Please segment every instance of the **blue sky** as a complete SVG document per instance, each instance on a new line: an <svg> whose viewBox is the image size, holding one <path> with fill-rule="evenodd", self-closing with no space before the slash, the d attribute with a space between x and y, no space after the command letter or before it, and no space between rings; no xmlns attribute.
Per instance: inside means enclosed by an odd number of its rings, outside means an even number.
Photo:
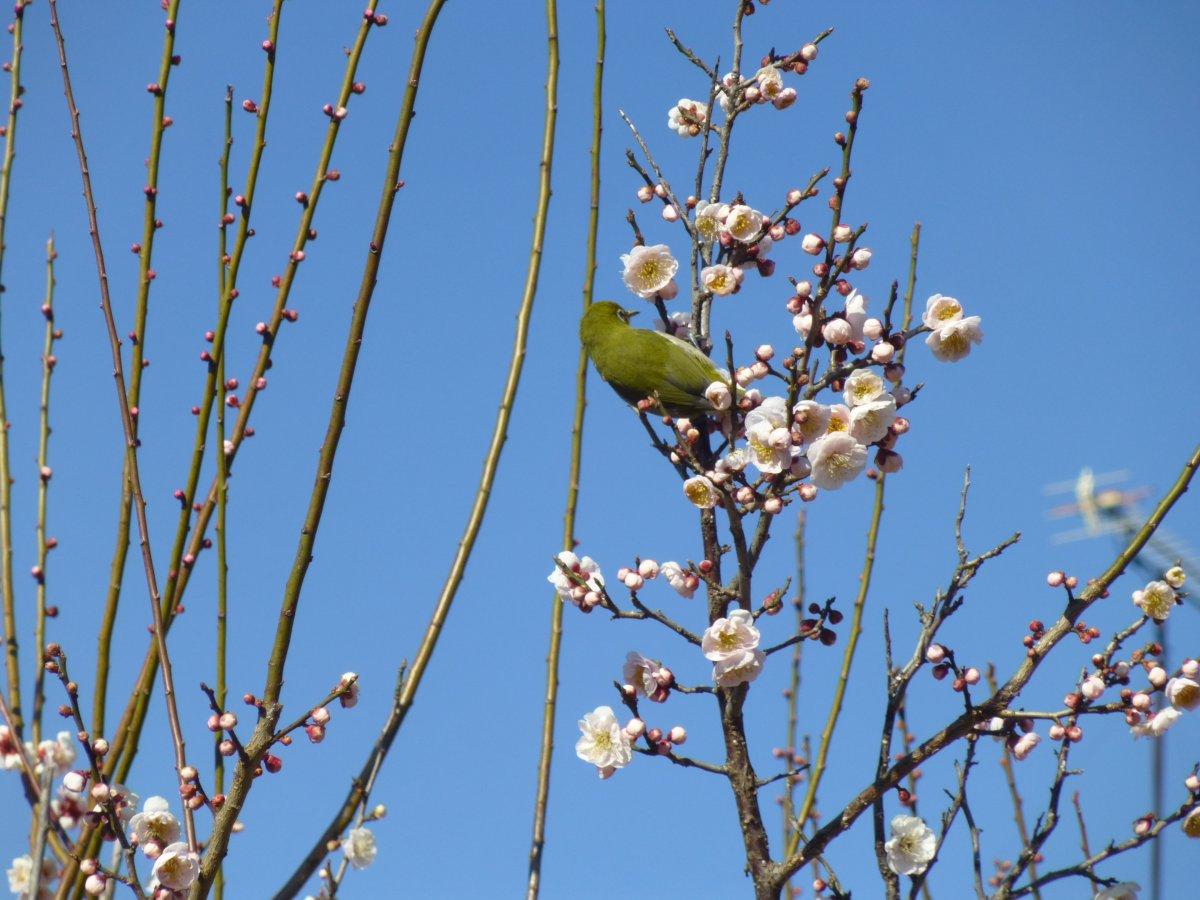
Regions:
<svg viewBox="0 0 1200 900"><path fill-rule="evenodd" d="M899 648L913 639L912 601L927 600L953 569L952 520L964 466L974 467L966 540L977 551L1020 529L1023 542L982 574L944 635L962 660L1012 669L1028 619L1054 617L1061 599L1043 586L1053 567L1090 578L1112 554L1105 541L1054 546L1043 488L1088 465L1162 492L1195 444L1198 407L1189 339L1197 332L1197 76L1193 46L1200 14L1192 4L1001 4L777 3L747 22L748 60L836 26L789 111L760 110L739 125L727 184L764 209L838 157L833 141L855 77L870 77L845 217L867 223L875 260L858 284L878 305L905 270L912 221L924 223L918 295L950 293L983 318L987 340L965 363L947 367L915 347L909 369L926 386L901 446L906 470L889 484L882 545L857 665L819 806L829 815L868 782L880 720L882 608L889 607ZM320 698L346 669L361 673L364 699L353 712L336 711L326 742L288 749L283 772L256 784L229 865L232 896L263 896L279 884L331 814L386 714L396 665L415 650L463 525L501 386L527 255L541 132L544 37L541 4L449 3L435 32L330 499L299 613L284 699L293 713ZM560 536L584 243L594 24L590 3L562 3L558 150L545 258L526 371L489 516L430 672L375 793L393 812L378 828L380 861L347 881L349 896L511 896L524 887L550 596L544 579ZM63 613L51 626L87 696L118 505L121 442L79 186L44 3L27 11L23 105L7 238L3 342L12 445L17 573L33 564L43 244L57 231L59 347L53 406L50 597ZM270 383L231 485L231 694L257 690L308 494L419 11L386 3L392 26L371 36L334 162L344 176L326 191L292 302L301 317L278 341ZM605 784L572 755L578 714L614 700L611 683L630 648L664 660L688 683L708 675L700 654L648 623L613 623L568 612L544 896L590 898L639 889L718 899L747 892L731 796L720 780L643 758ZM168 109L176 125L166 134L142 415L142 467L157 559L167 556L204 372L196 357L214 320L217 184L224 85L240 100L259 92L266 2L183 2ZM131 328L144 173L162 24L157 4L61 4L93 171L120 329ZM308 186L361 4L285 3L275 100L250 247L230 334L230 373L244 378L296 225L295 192ZM667 25L706 58L729 57L730 4L610 2L598 296L627 301L617 259L630 245L623 212L635 203L619 106L637 122L674 180L691 179L695 147L664 128L667 108L707 86L662 36ZM582 545L610 574L638 554L662 559L698 556L692 512L630 412L597 380L589 402L579 528ZM1094 844L1125 835L1148 804L1149 749L1115 721L1090 723L1077 762ZM871 498L865 481L809 506L810 595L853 597ZM172 646L190 748L197 762L208 758L200 682L212 679L213 562L202 559ZM718 303L715 321L744 347L793 341L784 276L805 270L797 244L781 245L778 274ZM993 745L984 747L973 785L986 862L1013 855L1016 836ZM768 773L783 732L785 665L774 659L746 706L756 766ZM143 658L148 608L139 568L129 565L114 681L119 696ZM132 783L143 796L173 791L169 734L157 703ZM650 723L687 726L694 756L719 758L715 716L706 698L676 697ZM1031 707L1055 706L1093 649L1067 642L1021 697ZM801 727L819 733L841 647L807 651ZM855 896L877 893L865 821L830 856ZM922 675L911 697L913 728L924 737L954 713L949 690ZM1191 718L1169 735L1168 801L1178 802L1200 726ZM1107 632L1132 620L1131 575L1085 618ZM1044 802L1052 755L1045 744L1017 772L1032 815ZM934 879L944 896L962 896L970 874L960 833ZM921 810L933 819L952 776L949 753L925 768ZM1168 896L1180 896L1188 848L1174 830L1167 842ZM232 183L242 184L254 121L237 111ZM704 612L654 584L646 595L697 628ZM1200 651L1193 612L1172 619L1172 652ZM762 570L785 578L793 559L784 521ZM1186 496L1168 527L1195 544L1200 508ZM1046 850L1052 862L1076 858L1074 825L1065 822ZM1146 882L1145 856L1119 858L1102 873ZM683 249L682 234L646 212L646 238ZM32 643L33 580L19 580L26 652ZM25 825L5 816L0 847L17 854ZM22 803L15 777L0 784L5 809ZM816 203L801 220L823 230L827 212ZM1066 883L1046 896L1080 897L1082 886ZM772 640L786 635L784 618L768 623Z"/></svg>

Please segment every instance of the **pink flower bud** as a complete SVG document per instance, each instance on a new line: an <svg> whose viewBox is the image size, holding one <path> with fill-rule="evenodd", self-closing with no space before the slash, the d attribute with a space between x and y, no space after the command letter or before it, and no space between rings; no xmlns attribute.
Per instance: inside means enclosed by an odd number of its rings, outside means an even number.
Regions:
<svg viewBox="0 0 1200 900"><path fill-rule="evenodd" d="M1063 726L1057 723L1053 724L1049 729L1048 734L1051 740L1058 741L1063 738L1065 734L1065 730Z"/></svg>
<svg viewBox="0 0 1200 900"><path fill-rule="evenodd" d="M635 741L647 730L643 720L635 717L628 722L624 730L631 740Z"/></svg>
<svg viewBox="0 0 1200 900"><path fill-rule="evenodd" d="M329 723L331 717L327 708L323 707L320 707L313 710L311 716L313 720L317 725L324 726Z"/></svg>
<svg viewBox="0 0 1200 900"><path fill-rule="evenodd" d="M1134 708L1140 710L1149 710L1151 703L1149 695L1144 692L1139 691L1132 696L1131 703Z"/></svg>
<svg viewBox="0 0 1200 900"><path fill-rule="evenodd" d="M794 188L789 191L786 196L787 205L794 206L800 203L803 198L803 194L800 189Z"/></svg>
<svg viewBox="0 0 1200 900"><path fill-rule="evenodd" d="M841 346L846 344L853 338L853 329L845 319L837 318L829 320L822 325L822 335L828 344L835 346Z"/></svg>
<svg viewBox="0 0 1200 900"><path fill-rule="evenodd" d="M782 511L783 507L783 502L781 498L777 497L771 497L764 502L763 506L763 510L770 515L776 515Z"/></svg>
<svg viewBox="0 0 1200 900"><path fill-rule="evenodd" d="M859 248L852 253L850 263L851 267L857 270L862 270L867 268L873 255L869 248Z"/></svg>
<svg viewBox="0 0 1200 900"><path fill-rule="evenodd" d="M1073 576L1067 576L1064 581L1065 587L1072 590L1078 585L1078 581L1077 577Z"/></svg>
<svg viewBox="0 0 1200 900"><path fill-rule="evenodd" d="M220 715L218 722L222 730L228 730L235 728L238 722L237 716L231 712L225 712Z"/></svg>
<svg viewBox="0 0 1200 900"><path fill-rule="evenodd" d="M650 580L656 578L659 573L659 566L657 562L651 559L646 559L641 561L638 568L638 573L643 579Z"/></svg>
<svg viewBox="0 0 1200 900"><path fill-rule="evenodd" d="M670 281L665 287L658 291L658 295L662 300L667 301L673 300L678 294L678 284L674 281Z"/></svg>
<svg viewBox="0 0 1200 900"><path fill-rule="evenodd" d="M87 894L91 896L100 896L105 892L107 885L107 880L104 875L97 872L95 872L87 877L84 887Z"/></svg>
<svg viewBox="0 0 1200 900"><path fill-rule="evenodd" d="M597 768L598 777L602 780L606 780L612 776L615 772L616 768L612 766L605 766L607 767Z"/></svg>
<svg viewBox="0 0 1200 900"><path fill-rule="evenodd" d="M99 867L98 861L94 858L85 858L79 862L79 870L85 875L91 875L98 871Z"/></svg>
<svg viewBox="0 0 1200 900"><path fill-rule="evenodd" d="M833 238L836 243L846 243L850 241L853 236L853 230L849 225L843 224L838 224L833 231Z"/></svg>
<svg viewBox="0 0 1200 900"><path fill-rule="evenodd" d="M664 221L671 223L678 221L679 217L679 211L671 204L667 204L662 208L662 212L661 214Z"/></svg>
<svg viewBox="0 0 1200 900"><path fill-rule="evenodd" d="M797 283L795 287L796 292L796 296L803 298L807 298L811 296L813 286L810 281L805 280Z"/></svg>
<svg viewBox="0 0 1200 900"><path fill-rule="evenodd" d="M1012 754L1018 760L1024 760L1040 742L1040 737L1034 732L1030 732L1021 736L1016 742L1012 748Z"/></svg>
<svg viewBox="0 0 1200 900"><path fill-rule="evenodd" d="M800 51L800 58L806 62L811 62L817 58L818 53L818 49L817 45L810 43L803 45Z"/></svg>
<svg viewBox="0 0 1200 900"><path fill-rule="evenodd" d="M805 502L810 502L816 498L818 494L818 490L816 486L810 483L806 483L801 485L798 491L801 500Z"/></svg>
<svg viewBox="0 0 1200 900"><path fill-rule="evenodd" d="M803 238L801 244L802 250L811 255L818 255L824 251L825 247L825 242L823 238L813 233L808 233Z"/></svg>
<svg viewBox="0 0 1200 900"><path fill-rule="evenodd" d="M310 742L316 744L322 742L325 736L325 729L322 725L312 724L305 727L306 733Z"/></svg>
<svg viewBox="0 0 1200 900"><path fill-rule="evenodd" d="M1147 674L1148 679L1155 688L1161 688L1166 684L1168 676L1165 670L1159 666L1155 666Z"/></svg>
<svg viewBox="0 0 1200 900"><path fill-rule="evenodd" d="M1061 587L1065 580L1065 573L1058 571L1049 572L1046 578L1047 585L1053 588Z"/></svg>
<svg viewBox="0 0 1200 900"><path fill-rule="evenodd" d="M644 588L644 578L636 572L631 572L622 580L627 588L634 591Z"/></svg>
<svg viewBox="0 0 1200 900"><path fill-rule="evenodd" d="M1195 679L1200 675L1200 663L1193 659L1186 659L1181 666L1181 674L1185 677Z"/></svg>
<svg viewBox="0 0 1200 900"><path fill-rule="evenodd" d="M196 769L189 765L182 768L178 774L183 782L194 782L196 779L198 774Z"/></svg>
<svg viewBox="0 0 1200 900"><path fill-rule="evenodd" d="M87 781L87 773L79 771L69 771L63 778L63 787L68 791L75 793L81 793L85 788Z"/></svg>
<svg viewBox="0 0 1200 900"><path fill-rule="evenodd" d="M891 361L895 354L895 348L891 343L885 342L880 342L873 347L871 353L872 360L879 363L885 364Z"/></svg>
<svg viewBox="0 0 1200 900"><path fill-rule="evenodd" d="M1195 774L1190 774L1185 780L1185 785L1188 790L1194 793L1200 792L1200 777Z"/></svg>
<svg viewBox="0 0 1200 900"><path fill-rule="evenodd" d="M110 796L110 789L108 785L103 783L97 783L91 788L90 795L94 800L102 803L108 800Z"/></svg>
<svg viewBox="0 0 1200 900"><path fill-rule="evenodd" d="M658 728L651 728L646 734L648 740L652 743L659 743L663 738L663 732Z"/></svg>
<svg viewBox="0 0 1200 900"><path fill-rule="evenodd" d="M966 669L962 676L966 684L971 685L977 684L980 680L981 675L978 669L973 667L971 667Z"/></svg>
<svg viewBox="0 0 1200 900"><path fill-rule="evenodd" d="M681 726L673 726L668 734L668 738L673 745L681 745L685 743L687 738L687 731Z"/></svg>
<svg viewBox="0 0 1200 900"><path fill-rule="evenodd" d="M1105 686L1104 680L1096 676L1091 676L1083 681L1080 692L1087 700L1094 700L1100 696L1104 692Z"/></svg>
<svg viewBox="0 0 1200 900"><path fill-rule="evenodd" d="M769 344L762 344L756 350L755 356L759 361L766 362L773 358L775 352L773 347Z"/></svg>
<svg viewBox="0 0 1200 900"><path fill-rule="evenodd" d="M941 645L936 643L930 645L927 649L925 655L927 662L935 664L940 662L945 658L946 654L945 648Z"/></svg>
<svg viewBox="0 0 1200 900"><path fill-rule="evenodd" d="M752 502L755 498L754 490L748 486L744 486L739 488L735 495L737 502L744 505Z"/></svg>

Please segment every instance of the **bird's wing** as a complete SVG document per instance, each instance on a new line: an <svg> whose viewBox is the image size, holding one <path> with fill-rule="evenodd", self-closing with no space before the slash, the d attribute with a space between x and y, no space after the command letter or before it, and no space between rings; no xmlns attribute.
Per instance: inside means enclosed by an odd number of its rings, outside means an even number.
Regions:
<svg viewBox="0 0 1200 900"><path fill-rule="evenodd" d="M660 398L666 407L689 408L695 411L712 409L704 395L706 388L721 377L711 360L693 345L676 337L655 331L645 331L648 340L668 341L671 345L662 377L664 386L659 389Z"/></svg>

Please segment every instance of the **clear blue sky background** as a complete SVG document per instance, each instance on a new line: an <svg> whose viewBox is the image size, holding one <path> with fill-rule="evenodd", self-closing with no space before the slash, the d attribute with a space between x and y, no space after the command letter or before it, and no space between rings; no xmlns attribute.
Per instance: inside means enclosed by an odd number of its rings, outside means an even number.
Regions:
<svg viewBox="0 0 1200 900"><path fill-rule="evenodd" d="M975 487L966 536L977 551L1020 529L1023 542L984 573L944 637L969 663L1012 669L1028 619L1054 617L1062 598L1043 586L1049 568L1093 576L1112 554L1106 541L1054 547L1043 487L1090 465L1162 491L1196 441L1197 210L1195 41L1200 13L1193 4L778 3L748 21L748 60L836 26L788 112L760 109L740 124L727 184L765 210L837 157L833 143L854 77L871 77L845 215L869 223L875 260L859 284L879 304L905 268L911 222L924 222L918 297L949 292L985 319L986 343L955 368L914 349L910 371L927 384L902 445L906 471L892 480L866 629L819 807L830 815L869 780L880 718L882 609L890 607L899 649L913 639L912 601L928 599L953 568L952 519L964 466L972 464ZM499 393L526 261L541 130L545 47L541 4L449 3L433 37L392 228L323 526L300 609L284 700L296 713L350 669L362 673L362 703L335 716L326 743L287 750L283 772L256 784L229 865L233 897L261 897L277 886L331 814L387 712L396 665L415 649L461 530ZM392 812L378 827L380 861L347 882L348 896L514 897L524 886L550 596L544 578L560 534L584 241L594 24L590 3L562 2L558 149L547 246L525 377L486 526L426 682L375 792ZM26 13L25 97L8 231L3 332L14 463L17 573L33 563L43 242L51 228L59 235L58 321L65 330L53 400L50 596L63 613L51 626L87 696L117 514L121 444L84 214L44 2ZM421 4L387 4L393 26L372 35L334 162L344 176L327 190L292 303L302 315L279 339L271 379L231 487L232 695L256 691L307 498ZM572 755L578 714L614 700L611 684L627 649L662 658L692 684L708 676L701 655L657 627L568 613L544 895L581 898L640 892L723 899L748 892L732 801L721 780L643 758L605 784ZM183 2L168 108L176 123L166 136L143 412L142 465L158 559L167 555L204 372L196 357L214 320L217 186L223 87L233 82L238 102L259 93L267 2ZM163 19L156 3L61 3L92 164L121 332L131 328L146 151ZM295 190L307 189L361 3L285 3L276 96L250 246L231 332L230 373L244 378L296 225ZM610 1L598 296L628 300L618 275L636 181L621 157L628 140L615 111L626 108L678 182L691 177L694 146L664 128L668 106L707 87L661 34L669 24L704 57L728 56L732 3ZM637 555L681 559L699 555L691 510L626 407L597 381L589 408L579 529L584 548L611 573ZM1130 834L1131 820L1148 809L1149 750L1116 721L1091 722L1077 755L1094 845ZM810 594L853 596L871 490L865 481L810 506ZM212 680L213 562L202 559L172 646L191 752L198 764L209 754L200 679ZM785 274L802 274L807 260L790 241L778 249L779 275L718 304L716 327L733 329L741 346L792 343ZM995 746L983 746L973 785L987 865L1017 845ZM767 773L784 728L785 661L776 657L750 694L748 713L756 764ZM118 697L143 657L148 617L143 578L131 558L113 684ZM696 757L720 757L714 712L708 699L680 697L652 710L652 725L686 725ZM132 786L143 795L173 792L168 732L157 702ZM801 727L819 733L841 646L807 652ZM1021 699L1038 708L1055 706L1092 649L1068 642ZM866 820L830 856L857 897L878 894ZM955 712L952 693L923 674L912 693L912 726L924 737ZM1168 799L1178 803L1200 727L1192 716L1170 735ZM1018 772L1031 817L1044 803L1052 753L1046 744ZM942 896L964 896L970 869L960 834L934 880ZM1131 621L1132 575L1086 618L1107 631ZM922 812L936 818L951 776L949 753L924 770ZM1171 830L1167 896L1180 897L1194 849ZM786 516L759 582L782 580L793 565ZM704 612L655 583L646 595L698 629ZM233 184L243 181L253 119L237 111ZM1172 646L1200 651L1193 612L1172 619ZM5 860L23 849L24 814L0 820ZM1077 857L1075 825L1065 822L1046 850L1053 861ZM1170 526L1182 538L1196 536L1200 507L1187 496ZM1120 858L1102 873L1146 882L1145 856ZM647 237L683 249L682 235L646 212ZM27 655L32 642L33 582L18 586ZM22 812L15 776L0 784L2 808ZM828 216L820 201L802 219L823 230ZM1083 884L1064 884L1047 896L1082 897ZM766 623L771 641L786 636L786 617Z"/></svg>

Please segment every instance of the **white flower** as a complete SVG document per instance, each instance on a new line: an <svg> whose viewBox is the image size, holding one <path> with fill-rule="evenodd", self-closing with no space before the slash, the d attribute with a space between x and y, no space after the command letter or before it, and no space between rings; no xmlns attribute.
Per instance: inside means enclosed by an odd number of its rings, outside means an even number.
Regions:
<svg viewBox="0 0 1200 900"><path fill-rule="evenodd" d="M794 87L786 87L778 93L772 101L773 105L779 110L783 110L788 108L796 102L798 94Z"/></svg>
<svg viewBox="0 0 1200 900"><path fill-rule="evenodd" d="M733 653L724 659L714 664L713 679L716 684L721 687L734 687L754 680L761 674L765 661L765 654L758 650L741 650Z"/></svg>
<svg viewBox="0 0 1200 900"><path fill-rule="evenodd" d="M152 871L153 878L160 885L171 891L180 892L189 889L198 876L200 868L199 854L189 850L188 845L182 842L175 842L166 847L155 862Z"/></svg>
<svg viewBox="0 0 1200 900"><path fill-rule="evenodd" d="M1140 884L1133 882L1121 882L1105 888L1099 891L1093 896L1093 900L1137 900L1138 893L1141 889Z"/></svg>
<svg viewBox="0 0 1200 900"><path fill-rule="evenodd" d="M12 770L21 767L21 757L20 748L7 726L0 725L0 770Z"/></svg>
<svg viewBox="0 0 1200 900"><path fill-rule="evenodd" d="M133 815L129 822L129 830L135 842L140 846L147 857L153 859L159 855L165 847L178 841L180 833L180 824L177 818L170 812L168 800L159 796L151 796L146 799L140 812Z"/></svg>
<svg viewBox="0 0 1200 900"><path fill-rule="evenodd" d="M889 394L885 394L878 399L855 406L850 410L850 434L862 444L870 444L880 440L886 435L897 415L895 398Z"/></svg>
<svg viewBox="0 0 1200 900"><path fill-rule="evenodd" d="M1182 588L1186 580L1186 575L1185 571L1182 567L1177 565L1169 569L1164 575L1164 580L1173 588L1177 589Z"/></svg>
<svg viewBox="0 0 1200 900"><path fill-rule="evenodd" d="M1131 733L1135 738L1143 736L1154 737L1160 737L1168 730L1182 717L1182 713L1173 706L1168 706L1158 712L1145 724L1131 726Z"/></svg>
<svg viewBox="0 0 1200 900"><path fill-rule="evenodd" d="M36 755L39 763L49 763L57 774L61 775L69 771L76 757L76 751L74 741L70 732L61 731L56 734L56 740L44 740L38 744Z"/></svg>
<svg viewBox="0 0 1200 900"><path fill-rule="evenodd" d="M928 298L926 309L922 318L923 324L934 332L945 326L960 321L963 313L962 306L956 299L939 294L935 294Z"/></svg>
<svg viewBox="0 0 1200 900"><path fill-rule="evenodd" d="M710 242L718 239L722 229L722 225L729 211L729 206L717 202L699 201L695 207L693 227L702 239Z"/></svg>
<svg viewBox="0 0 1200 900"><path fill-rule="evenodd" d="M818 440L808 448L807 455L812 468L811 481L815 486L823 490L835 490L859 475L866 466L867 456L867 448L847 433L833 432Z"/></svg>
<svg viewBox="0 0 1200 900"><path fill-rule="evenodd" d="M620 256L624 267L622 277L625 284L633 293L644 299L652 299L657 292L665 288L670 284L678 269L679 263L671 254L667 245L660 244L648 246L636 246L627 254Z"/></svg>
<svg viewBox="0 0 1200 900"><path fill-rule="evenodd" d="M903 815L896 815L891 822L892 837L884 844L889 868L898 875L915 875L924 872L935 855L937 848L937 838L933 831L918 817Z"/></svg>
<svg viewBox="0 0 1200 900"><path fill-rule="evenodd" d="M719 381L714 381L705 390L705 396L714 409L720 411L728 409L732 403L732 395L729 387L726 383Z"/></svg>
<svg viewBox="0 0 1200 900"><path fill-rule="evenodd" d="M719 501L721 495L711 480L704 476L695 476L683 482L683 491L688 500L694 505L702 509L709 509L714 507Z"/></svg>
<svg viewBox="0 0 1200 900"><path fill-rule="evenodd" d="M1200 683L1192 679L1184 677L1176 677L1169 680L1165 688L1165 696L1172 706L1178 709L1191 711L1200 706Z"/></svg>
<svg viewBox="0 0 1200 900"><path fill-rule="evenodd" d="M700 273L700 284L703 289L718 296L725 296L732 293L737 287L739 283L735 268L722 264L718 264L703 268Z"/></svg>
<svg viewBox="0 0 1200 900"><path fill-rule="evenodd" d="M925 342L939 362L957 362L969 354L972 344L980 344L983 336L980 317L972 316L944 326L928 335Z"/></svg>
<svg viewBox="0 0 1200 900"><path fill-rule="evenodd" d="M703 634L701 648L706 658L717 663L728 658L740 655L744 651L753 650L759 646L760 634L754 623L753 616L750 611L741 608L733 610L727 617L717 619Z"/></svg>
<svg viewBox="0 0 1200 900"><path fill-rule="evenodd" d="M694 576L690 577L676 561L666 561L660 567L660 574L678 594L686 599L690 599L694 596L697 586L694 582Z"/></svg>
<svg viewBox="0 0 1200 900"><path fill-rule="evenodd" d="M1141 608L1145 614L1160 622L1166 619L1175 605L1175 593L1165 581L1151 581L1141 590L1134 592L1132 596L1134 604Z"/></svg>
<svg viewBox="0 0 1200 900"><path fill-rule="evenodd" d="M791 463L789 420L786 400L781 397L768 397L757 407L748 413L745 420L747 447L751 457L750 462L764 474L774 474L780 472Z"/></svg>
<svg viewBox="0 0 1200 900"><path fill-rule="evenodd" d="M730 209L724 223L725 231L733 238L743 243L753 242L759 235L762 230L764 216L759 212L746 205L736 205Z"/></svg>
<svg viewBox="0 0 1200 900"><path fill-rule="evenodd" d="M668 127L684 138L693 137L699 135L708 116L708 108L707 104L685 98L681 98L668 112Z"/></svg>
<svg viewBox="0 0 1200 900"><path fill-rule="evenodd" d="M765 100L773 101L783 89L783 79L781 70L772 65L761 67L755 74L755 78L762 96Z"/></svg>
<svg viewBox="0 0 1200 900"><path fill-rule="evenodd" d="M560 598L564 600L573 600L573 593L577 587L583 587L585 591L594 591L599 592L605 583L603 576L598 565L592 558L585 556L581 559L575 554L569 551L563 551L558 554L557 558L563 565L583 578L585 583L581 585L572 580L557 566L546 578L554 586Z"/></svg>
<svg viewBox="0 0 1200 900"><path fill-rule="evenodd" d="M805 442L810 443L816 440L825 434L830 426L831 410L814 400L801 400L793 408L793 419Z"/></svg>
<svg viewBox="0 0 1200 900"><path fill-rule="evenodd" d="M852 407L874 401L886 392L886 386L879 376L867 369L860 369L855 371L847 378L843 395L847 406Z"/></svg>
<svg viewBox="0 0 1200 900"><path fill-rule="evenodd" d="M342 847L345 858L355 869L362 869L367 867L375 860L378 851L376 841L372 832L364 827L358 827L349 831L343 843Z"/></svg>
<svg viewBox="0 0 1200 900"><path fill-rule="evenodd" d="M582 760L592 764L602 770L609 767L621 768L628 764L632 757L631 741L628 735L620 725L611 707L601 706L586 715L578 723L582 734L575 747L577 756Z"/></svg>
<svg viewBox="0 0 1200 900"><path fill-rule="evenodd" d="M671 673L663 668L661 662L649 659L634 651L630 651L627 655L622 674L623 682L634 687L635 693L640 694L653 702L665 702L669 695L669 685L671 681Z"/></svg>
<svg viewBox="0 0 1200 900"><path fill-rule="evenodd" d="M13 858L11 867L6 871L10 893L19 895L23 898L27 896L32 886L33 860L28 854Z"/></svg>
<svg viewBox="0 0 1200 900"><path fill-rule="evenodd" d="M801 447L796 446L791 447L791 460L789 468L790 474L797 479L802 479L808 477L811 472L811 464Z"/></svg>

